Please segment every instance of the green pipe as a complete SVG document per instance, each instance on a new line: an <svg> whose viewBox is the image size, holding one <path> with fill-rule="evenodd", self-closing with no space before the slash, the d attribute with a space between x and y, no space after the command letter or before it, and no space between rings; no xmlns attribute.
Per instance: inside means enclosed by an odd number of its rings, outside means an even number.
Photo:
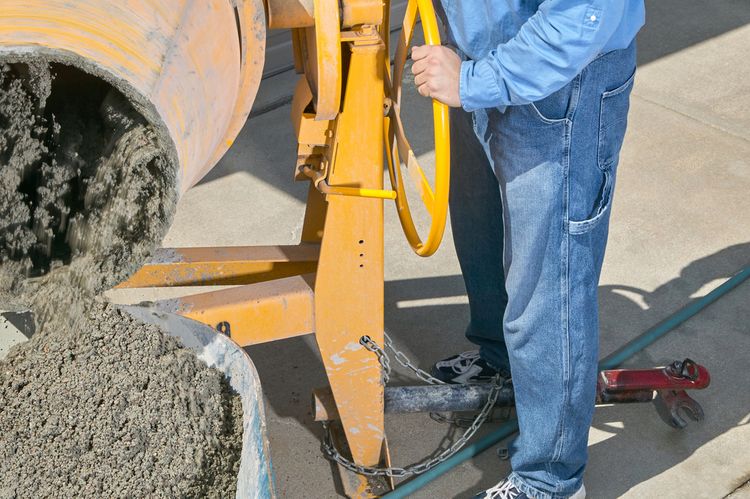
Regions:
<svg viewBox="0 0 750 499"><path fill-rule="evenodd" d="M601 369L614 369L626 360L642 350L683 323L738 286L750 277L750 266L745 268L703 297L684 307L662 322L650 329L602 360L599 365ZM430 470L401 485L391 492L383 496L382 499L394 499L405 498L414 493L429 483L463 462L470 459L515 433L518 429L518 421L514 418L502 425L496 430L464 448L447 460Z"/></svg>
<svg viewBox="0 0 750 499"><path fill-rule="evenodd" d="M750 275L750 266L745 268L726 281L706 295L698 299L681 309L665 320L639 336L605 358L600 361L599 366L600 370L614 369L628 359L694 316L745 281Z"/></svg>

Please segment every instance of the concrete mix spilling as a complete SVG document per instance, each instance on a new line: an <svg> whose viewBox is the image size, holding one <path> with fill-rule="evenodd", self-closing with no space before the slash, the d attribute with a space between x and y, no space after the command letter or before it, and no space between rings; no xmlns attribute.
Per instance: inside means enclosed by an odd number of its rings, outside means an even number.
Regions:
<svg viewBox="0 0 750 499"><path fill-rule="evenodd" d="M0 497L234 497L242 443L242 411L240 399L220 372L207 366L156 327L139 322L99 298L99 293L120 282L140 266L165 235L176 205L176 170L157 134L122 94L101 80L63 65L30 62L0 65L0 306L29 307L35 314L36 332L29 341L13 348L0 364Z"/></svg>

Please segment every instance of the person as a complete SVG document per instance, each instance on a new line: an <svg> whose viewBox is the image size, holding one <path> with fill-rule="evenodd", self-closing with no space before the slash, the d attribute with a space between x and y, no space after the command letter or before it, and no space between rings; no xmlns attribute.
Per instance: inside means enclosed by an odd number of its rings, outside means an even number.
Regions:
<svg viewBox="0 0 750 499"><path fill-rule="evenodd" d="M450 207L455 246L469 298L470 320L465 336L479 349L450 357L433 365L433 374L447 382L468 383L512 376L520 434L510 445L512 471L508 478L475 497L507 499L585 498L582 476L587 460L587 440L595 403L598 349L598 316L597 287L605 250L619 155L624 137L636 63L635 36L645 21L644 0L434 0L439 15L446 27L449 46L422 46L412 48L414 80L420 94L451 106L452 181Z"/></svg>

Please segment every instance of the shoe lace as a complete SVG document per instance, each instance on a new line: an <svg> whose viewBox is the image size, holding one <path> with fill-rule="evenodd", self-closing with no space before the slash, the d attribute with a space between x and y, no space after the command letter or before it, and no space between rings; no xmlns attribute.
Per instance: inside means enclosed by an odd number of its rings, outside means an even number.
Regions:
<svg viewBox="0 0 750 499"><path fill-rule="evenodd" d="M505 481L499 483L493 487L486 490L484 498L487 499L514 499L520 495L519 491L515 487L511 482Z"/></svg>
<svg viewBox="0 0 750 499"><path fill-rule="evenodd" d="M474 350L460 353L451 366L453 371L458 374L463 374L470 368L480 359L480 355L478 350Z"/></svg>

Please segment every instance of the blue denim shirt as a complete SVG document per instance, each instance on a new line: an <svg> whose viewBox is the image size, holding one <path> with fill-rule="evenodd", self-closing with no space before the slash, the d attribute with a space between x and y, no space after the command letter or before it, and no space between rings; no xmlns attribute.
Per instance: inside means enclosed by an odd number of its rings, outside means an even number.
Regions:
<svg viewBox="0 0 750 499"><path fill-rule="evenodd" d="M462 105L467 111L535 102L550 95L568 83L590 62L599 54L628 47L645 21L644 0L439 0L434 0L447 26L450 40L469 59L462 63L460 79L460 97Z"/></svg>

